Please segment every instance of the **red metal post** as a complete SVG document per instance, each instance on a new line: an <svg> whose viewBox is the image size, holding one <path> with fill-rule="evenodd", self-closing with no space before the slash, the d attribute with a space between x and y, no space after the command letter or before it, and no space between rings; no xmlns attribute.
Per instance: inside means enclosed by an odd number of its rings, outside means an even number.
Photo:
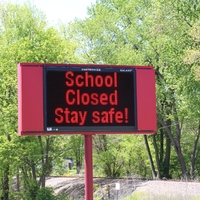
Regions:
<svg viewBox="0 0 200 200"><path fill-rule="evenodd" d="M85 176L85 200L93 200L93 170L92 153L92 135L91 135L87 134L89 135L84 135L85 141L84 145L85 145Z"/></svg>

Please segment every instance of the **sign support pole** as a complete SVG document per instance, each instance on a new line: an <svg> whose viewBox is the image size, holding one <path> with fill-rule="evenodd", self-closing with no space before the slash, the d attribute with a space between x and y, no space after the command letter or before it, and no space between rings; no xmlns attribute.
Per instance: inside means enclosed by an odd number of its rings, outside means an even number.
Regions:
<svg viewBox="0 0 200 200"><path fill-rule="evenodd" d="M85 139L84 143L85 153L85 163L84 167L85 171L85 200L93 200L93 170L92 153L92 135L90 134L86 135L84 135L84 139Z"/></svg>

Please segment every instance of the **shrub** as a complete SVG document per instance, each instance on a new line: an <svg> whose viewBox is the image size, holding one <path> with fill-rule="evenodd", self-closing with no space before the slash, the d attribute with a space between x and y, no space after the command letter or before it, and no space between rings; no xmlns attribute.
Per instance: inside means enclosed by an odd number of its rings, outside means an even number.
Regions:
<svg viewBox="0 0 200 200"><path fill-rule="evenodd" d="M36 198L36 200L56 200L56 199L53 193L53 190L49 188L40 188L37 193Z"/></svg>

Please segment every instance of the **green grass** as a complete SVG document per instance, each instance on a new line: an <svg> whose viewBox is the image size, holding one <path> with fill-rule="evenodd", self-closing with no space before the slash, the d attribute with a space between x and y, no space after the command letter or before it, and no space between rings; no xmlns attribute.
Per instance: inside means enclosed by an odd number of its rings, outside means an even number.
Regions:
<svg viewBox="0 0 200 200"><path fill-rule="evenodd" d="M141 200L141 198L142 198L145 196L145 192L136 191L138 192L134 192L131 197L127 197L123 200Z"/></svg>
<svg viewBox="0 0 200 200"><path fill-rule="evenodd" d="M159 200L163 199L168 200L185 200L186 198L185 198L181 196L171 197L167 197L163 195L154 195L153 197L147 192L139 191L134 192L130 197L123 198L125 199L122 200L152 200L150 199ZM196 197L192 197L188 198L186 199L189 200L199 200L200 198L200 196Z"/></svg>

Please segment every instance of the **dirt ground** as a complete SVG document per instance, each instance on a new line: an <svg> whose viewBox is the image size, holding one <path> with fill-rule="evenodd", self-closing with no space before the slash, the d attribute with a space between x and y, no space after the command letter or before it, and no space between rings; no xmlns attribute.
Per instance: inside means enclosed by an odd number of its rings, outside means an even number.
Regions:
<svg viewBox="0 0 200 200"><path fill-rule="evenodd" d="M179 200L191 200L196 199L194 200L200 199L200 182L189 182L179 181L157 180L145 180L130 178L120 179L98 178L94 178L93 183L94 199L114 200L115 199L121 200L131 196L131 194L137 194L142 195L144 200L148 199L149 200L159 200L161 199L170 200L174 199ZM56 195L64 194L69 197L75 200L84 200L84 189L85 187L84 178L80 177L81 178L49 178L46 182L46 186L52 187ZM116 183L120 187L116 191Z"/></svg>
<svg viewBox="0 0 200 200"><path fill-rule="evenodd" d="M130 178L124 179L123 179L101 178L94 178L93 183L94 199L97 197L101 199L107 200L108 199L116 199L118 196L118 199L122 199L127 196L131 195L132 192L144 182L144 181L137 179L128 179ZM52 187L55 193L55 194L59 195L62 194L66 194L66 196L68 196L72 197L72 199L80 200L84 199L85 187L84 178L48 178L46 182L46 186L48 187ZM120 190L116 191L116 182L120 188Z"/></svg>

